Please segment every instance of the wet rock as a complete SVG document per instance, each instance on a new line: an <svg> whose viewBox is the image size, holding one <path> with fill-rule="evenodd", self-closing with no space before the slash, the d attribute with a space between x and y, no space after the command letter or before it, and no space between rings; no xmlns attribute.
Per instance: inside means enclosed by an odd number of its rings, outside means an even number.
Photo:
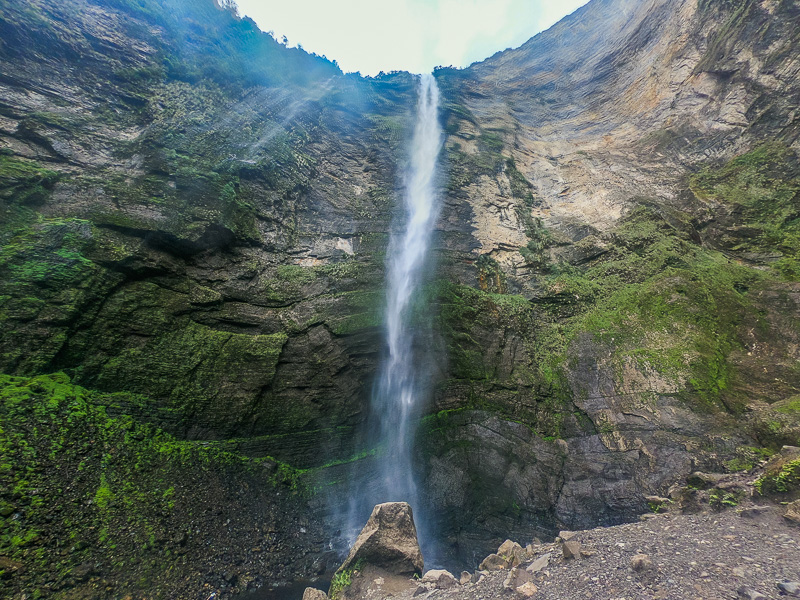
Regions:
<svg viewBox="0 0 800 600"><path fill-rule="evenodd" d="M800 597L800 581L796 581L792 582L781 582L776 585L782 594L792 597Z"/></svg>
<svg viewBox="0 0 800 600"><path fill-rule="evenodd" d="M654 566L652 561L647 554L635 554L631 559L631 567L634 571L639 572L643 572L653 570Z"/></svg>
<svg viewBox="0 0 800 600"><path fill-rule="evenodd" d="M580 542L576 541L566 541L561 544L562 554L565 559L576 559L580 558L581 554L581 546Z"/></svg>
<svg viewBox="0 0 800 600"><path fill-rule="evenodd" d="M302 600L328 600L327 594L321 590L311 587L307 587L303 594Z"/></svg>
<svg viewBox="0 0 800 600"><path fill-rule="evenodd" d="M429 584L438 589L446 590L457 586L458 582L452 574L445 570L429 570L422 578L420 582L424 584Z"/></svg>
<svg viewBox="0 0 800 600"><path fill-rule="evenodd" d="M528 566L526 570L531 573L535 573L542 570L550 563L551 553L546 553L536 559L532 564Z"/></svg>
<svg viewBox="0 0 800 600"><path fill-rule="evenodd" d="M737 596L742 600L767 600L767 597L751 588L745 586L741 586L737 591Z"/></svg>
<svg viewBox="0 0 800 600"><path fill-rule="evenodd" d="M424 567L423 559L419 546L411 507L406 502L383 503L375 506L369 519L356 540L347 558L339 568L339 572L349 569L359 561L380 568L393 575L421 575Z"/></svg>

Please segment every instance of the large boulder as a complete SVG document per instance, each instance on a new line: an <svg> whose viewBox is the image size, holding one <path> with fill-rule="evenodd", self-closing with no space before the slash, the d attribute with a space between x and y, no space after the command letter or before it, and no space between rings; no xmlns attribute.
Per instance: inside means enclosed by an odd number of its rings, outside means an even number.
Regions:
<svg viewBox="0 0 800 600"><path fill-rule="evenodd" d="M406 576L421 575L425 566L419 545L411 507L406 502L391 502L375 506L369 519L360 533L347 558L341 566L338 572L344 572L355 567L355 565L370 565L381 569L391 574Z"/></svg>

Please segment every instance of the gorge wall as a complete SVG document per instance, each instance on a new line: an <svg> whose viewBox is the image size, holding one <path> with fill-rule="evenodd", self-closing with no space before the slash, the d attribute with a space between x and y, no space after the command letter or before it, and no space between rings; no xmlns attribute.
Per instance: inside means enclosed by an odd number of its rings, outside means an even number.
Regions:
<svg viewBox="0 0 800 600"><path fill-rule="evenodd" d="M210 2L109 0L11 1L0 7L0 369L3 373L0 570L13 594L37 589L67 597L112 597L117 591L154 590L200 596L204 585L226 590L325 571L336 508L345 501L349 476L373 477L375 448L362 447L354 433L364 419L381 349L384 255L399 203L399 179L415 101L415 78L402 72L369 79L343 74L326 59L283 47L232 12ZM800 318L800 111L800 3L794 1L594 0L546 32L466 69L437 68L446 131L444 205L435 244L439 271L424 292L432 298L443 357L433 403L419 426L416 463L443 551L469 563L515 532L519 537L630 519L647 508L644 496L661 492L696 469L741 470L784 443L799 443ZM163 571L163 552L175 557L171 572Z"/></svg>

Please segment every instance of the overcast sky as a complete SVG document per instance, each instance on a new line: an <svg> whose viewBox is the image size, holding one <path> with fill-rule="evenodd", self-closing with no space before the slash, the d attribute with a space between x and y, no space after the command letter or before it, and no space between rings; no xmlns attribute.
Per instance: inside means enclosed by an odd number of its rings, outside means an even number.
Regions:
<svg viewBox="0 0 800 600"><path fill-rule="evenodd" d="M588 0L236 0L241 14L250 16L262 30L272 32L279 41L285 35L290 46L301 45L304 49L336 60L344 72L360 71L364 75L375 75L380 71L405 70L415 73L430 72L437 65L464 67L509 47L516 47L584 4Z"/></svg>

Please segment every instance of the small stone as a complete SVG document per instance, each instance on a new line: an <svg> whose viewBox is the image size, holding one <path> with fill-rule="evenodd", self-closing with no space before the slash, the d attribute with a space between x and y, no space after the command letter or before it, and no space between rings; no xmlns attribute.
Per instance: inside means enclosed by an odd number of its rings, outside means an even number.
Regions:
<svg viewBox="0 0 800 600"><path fill-rule="evenodd" d="M303 594L302 600L328 600L327 594L321 590L311 587L307 587Z"/></svg>
<svg viewBox="0 0 800 600"><path fill-rule="evenodd" d="M576 541L566 541L561 544L563 557L566 559L575 559L580 558L581 546L580 542Z"/></svg>
<svg viewBox="0 0 800 600"><path fill-rule="evenodd" d="M551 553L546 553L535 560L532 564L528 566L526 570L531 573L535 573L540 571L548 566L551 557Z"/></svg>
<svg viewBox="0 0 800 600"><path fill-rule="evenodd" d="M472 582L472 574L467 571L462 571L461 576L460 574L459 582L461 585L465 585Z"/></svg>
<svg viewBox="0 0 800 600"><path fill-rule="evenodd" d="M566 531L560 531L558 537L559 537L564 541L568 541L575 537L577 534L577 532L569 531L564 530Z"/></svg>
<svg viewBox="0 0 800 600"><path fill-rule="evenodd" d="M734 567L731 572L733 576L738 577L744 577L745 575L745 570L741 567Z"/></svg>
<svg viewBox="0 0 800 600"><path fill-rule="evenodd" d="M769 511L771 507L767 506L761 506L756 505L744 508L739 511L739 516L746 518L755 518Z"/></svg>
<svg viewBox="0 0 800 600"><path fill-rule="evenodd" d="M537 593L538 589L533 583L529 581L515 590L520 595L524 597L531 597Z"/></svg>
<svg viewBox="0 0 800 600"><path fill-rule="evenodd" d="M800 597L800 582L796 581L792 582L782 582L777 584L778 589L784 594L793 597Z"/></svg>
<svg viewBox="0 0 800 600"><path fill-rule="evenodd" d="M653 569L654 565L652 561L647 554L635 554L631 559L631 567L634 571L639 572L643 572L648 571Z"/></svg>
<svg viewBox="0 0 800 600"><path fill-rule="evenodd" d="M767 600L766 596L746 586L741 586L737 591L738 598L742 600Z"/></svg>
<svg viewBox="0 0 800 600"><path fill-rule="evenodd" d="M725 478L725 474L711 474L699 472L694 472L686 480L688 485L698 489L704 490L716 486L721 480Z"/></svg>
<svg viewBox="0 0 800 600"><path fill-rule="evenodd" d="M419 585L412 594L412 597L417 597L427 593L430 591L425 585Z"/></svg>
<svg viewBox="0 0 800 600"><path fill-rule="evenodd" d="M509 572L503 584L504 589L508 589L515 590L531 580L531 573L524 569L518 567L514 567Z"/></svg>
<svg viewBox="0 0 800 600"><path fill-rule="evenodd" d="M431 584L437 589L450 589L458 585L458 582L452 574L445 570L435 569L429 571L421 578L420 582L424 584Z"/></svg>

